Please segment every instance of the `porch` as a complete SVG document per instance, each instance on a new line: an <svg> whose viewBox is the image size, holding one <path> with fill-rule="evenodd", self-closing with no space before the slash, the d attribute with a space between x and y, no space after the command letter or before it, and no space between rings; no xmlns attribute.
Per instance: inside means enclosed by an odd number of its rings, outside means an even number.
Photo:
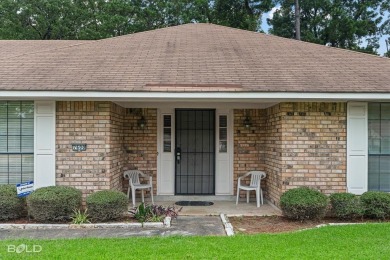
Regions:
<svg viewBox="0 0 390 260"><path fill-rule="evenodd" d="M256 206L256 202L255 198L251 198L250 202L246 204L246 199L241 199L237 205L235 202L235 196L156 196L155 200L155 204L165 206L165 207L174 205L177 208L183 207L179 215L190 216L213 216L222 214L226 214L228 216L265 216L282 215L281 210L274 205L265 200L263 205L258 208ZM179 206L174 204L178 201L208 201L213 202L213 205L207 206ZM151 203L150 198L146 198L144 203ZM140 202L140 198L137 198L137 206Z"/></svg>
<svg viewBox="0 0 390 260"><path fill-rule="evenodd" d="M211 105L197 102L153 104L141 102L81 101L57 101L56 106L56 184L74 186L83 190L85 196L97 190L110 189L127 191L127 182L122 178L125 169L138 169L153 177L154 194L158 196L181 194L193 195L207 185L212 189L200 193L217 195L214 197L235 196L238 177L251 170L259 170L267 172L267 177L263 183L264 196L271 204L278 205L280 196L285 190L303 185L314 187L328 194L346 190L346 103L292 102L282 102L277 104L263 103L236 103L222 102ZM194 175L205 172L205 164L210 175L208 179L186 179L181 174L181 180L185 179L183 183L178 182L177 163L184 165L184 157L178 158L175 151L177 138L178 129L175 123L176 112L184 108L191 108L194 113L195 121L199 118L195 112L201 110L215 111L209 124L213 129L199 129L203 132L214 133L200 139L211 140L205 146L212 155L206 158L204 147L202 157L208 159L200 164L201 170L197 168L183 167ZM242 212L263 215L264 206L258 209L252 204L241 203L236 207L234 198L229 202L215 201L215 206L208 209L190 208L184 209L183 213L194 214L242 214ZM88 147L87 151L81 152L70 151L72 143L85 143ZM195 155L186 161L200 162ZM186 191L177 192L178 188L186 186ZM187 138L187 142L192 142L197 138ZM250 125L243 124L249 118ZM194 147L200 143L195 141ZM198 136L196 131L192 136ZM191 186L198 187L191 190Z"/></svg>

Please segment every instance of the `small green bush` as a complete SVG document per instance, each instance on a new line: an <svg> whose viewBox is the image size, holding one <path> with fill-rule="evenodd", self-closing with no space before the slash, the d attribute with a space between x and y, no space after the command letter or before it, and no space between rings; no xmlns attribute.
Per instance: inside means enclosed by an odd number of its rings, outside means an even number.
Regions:
<svg viewBox="0 0 390 260"><path fill-rule="evenodd" d="M17 219L23 217L26 213L26 209L25 198L18 198L17 195L16 187L17 186L9 184L11 185L6 184L8 185L0 185L0 220L4 220Z"/></svg>
<svg viewBox="0 0 390 260"><path fill-rule="evenodd" d="M28 214L35 219L42 222L47 221L58 221L69 220L73 213L73 211L79 209L81 205L82 197L82 192L76 188L65 186L50 186L37 189L28 196L27 200L28 210Z"/></svg>
<svg viewBox="0 0 390 260"><path fill-rule="evenodd" d="M118 191L110 190L104 190L102 191L98 191L88 196L86 200L88 210L90 218L95 221L104 221L109 220L116 219L122 216L128 209L128 201L127 196L123 193Z"/></svg>
<svg viewBox="0 0 390 260"><path fill-rule="evenodd" d="M365 213L365 217L366 216L370 218L385 219L389 217L390 215L390 194L388 193L377 191L370 191L363 193L360 198L364 208Z"/></svg>
<svg viewBox="0 0 390 260"><path fill-rule="evenodd" d="M330 201L332 209L333 214L338 218L343 219L354 219L363 217L364 213L364 210L359 197L353 194L349 193L335 193L330 195Z"/></svg>
<svg viewBox="0 0 390 260"><path fill-rule="evenodd" d="M299 187L287 191L281 196L280 203L282 210L284 214L287 218L297 220L318 219L322 218L325 214L328 203L328 199L327 196L316 190L306 187Z"/></svg>

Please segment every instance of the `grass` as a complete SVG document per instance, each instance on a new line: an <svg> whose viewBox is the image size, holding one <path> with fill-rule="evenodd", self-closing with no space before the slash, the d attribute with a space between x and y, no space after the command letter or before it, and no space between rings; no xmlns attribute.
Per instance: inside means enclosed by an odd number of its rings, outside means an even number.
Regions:
<svg viewBox="0 0 390 260"><path fill-rule="evenodd" d="M6 240L0 241L0 259L303 259L382 259L390 257L390 223L377 224L356 225L344 226L334 226L291 233L276 234L242 235L231 237L138 237L122 239L97 239L93 238L60 240ZM38 245L42 246L42 251L38 253L7 253L7 246L11 244L16 245L25 244L29 246Z"/></svg>

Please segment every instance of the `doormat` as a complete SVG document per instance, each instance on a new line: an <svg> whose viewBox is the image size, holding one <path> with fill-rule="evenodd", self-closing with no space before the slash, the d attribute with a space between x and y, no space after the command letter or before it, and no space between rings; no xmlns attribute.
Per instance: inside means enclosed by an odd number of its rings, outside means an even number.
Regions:
<svg viewBox="0 0 390 260"><path fill-rule="evenodd" d="M210 206L214 204L213 202L205 201L179 201L175 203L175 205L184 206Z"/></svg>

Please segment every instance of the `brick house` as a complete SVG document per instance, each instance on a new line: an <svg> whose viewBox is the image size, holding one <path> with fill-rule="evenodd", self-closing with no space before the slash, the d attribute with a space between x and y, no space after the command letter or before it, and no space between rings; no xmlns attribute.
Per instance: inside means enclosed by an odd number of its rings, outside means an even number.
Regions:
<svg viewBox="0 0 390 260"><path fill-rule="evenodd" d="M304 185L314 187L327 194L347 191L358 194L371 190L390 191L390 59L257 33L209 24L189 24L96 41L0 41L0 183L16 183L33 179L37 187L56 185L69 185L81 189L86 196L96 190L111 189L126 190L126 185L122 176L124 169L139 169L153 175L155 195L183 195L190 194L224 196L235 195L237 177L250 170L263 170L268 174L264 186L266 198L272 203L277 204L282 193L291 188ZM74 144L87 144L85 151L73 151Z"/></svg>

